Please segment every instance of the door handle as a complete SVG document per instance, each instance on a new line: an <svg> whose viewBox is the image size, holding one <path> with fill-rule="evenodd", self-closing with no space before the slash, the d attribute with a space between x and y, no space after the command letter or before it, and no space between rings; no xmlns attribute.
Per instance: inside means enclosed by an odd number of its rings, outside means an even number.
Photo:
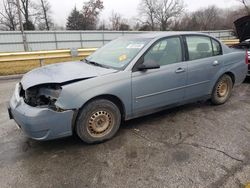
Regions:
<svg viewBox="0 0 250 188"><path fill-rule="evenodd" d="M215 66L219 65L219 62L217 60L213 62L213 66Z"/></svg>
<svg viewBox="0 0 250 188"><path fill-rule="evenodd" d="M174 72L179 73L185 72L185 69L180 67L181 68L179 68Z"/></svg>

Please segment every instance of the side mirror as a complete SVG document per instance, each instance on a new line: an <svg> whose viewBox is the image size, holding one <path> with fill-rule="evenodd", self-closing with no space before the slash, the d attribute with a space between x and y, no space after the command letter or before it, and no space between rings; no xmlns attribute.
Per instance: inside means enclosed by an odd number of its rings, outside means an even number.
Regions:
<svg viewBox="0 0 250 188"><path fill-rule="evenodd" d="M145 60L147 61L143 61L143 63L138 66L138 70L143 71L151 69L159 69L160 67L160 65L154 61L150 60Z"/></svg>

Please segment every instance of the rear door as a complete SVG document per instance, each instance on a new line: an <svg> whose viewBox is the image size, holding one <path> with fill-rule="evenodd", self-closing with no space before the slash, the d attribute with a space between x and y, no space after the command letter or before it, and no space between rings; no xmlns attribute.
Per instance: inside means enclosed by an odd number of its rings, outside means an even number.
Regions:
<svg viewBox="0 0 250 188"><path fill-rule="evenodd" d="M222 50L221 46L219 42L207 36L199 35L191 35L185 37L187 52L188 59L187 63L188 69L186 95L185 99L190 99L202 97L210 94L210 90L212 82L215 77L220 70L223 66Z"/></svg>

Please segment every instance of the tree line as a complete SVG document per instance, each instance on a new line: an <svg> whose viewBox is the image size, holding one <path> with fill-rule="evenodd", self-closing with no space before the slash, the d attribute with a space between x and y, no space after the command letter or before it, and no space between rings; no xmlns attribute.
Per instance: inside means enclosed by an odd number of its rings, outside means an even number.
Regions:
<svg viewBox="0 0 250 188"><path fill-rule="evenodd" d="M108 19L99 18L104 8L103 0L85 0L81 8L74 7L69 15L68 15L65 27L58 27L53 21L53 13L51 10L51 6L48 0L20 0L20 11L22 15L24 30L55 30L59 29L76 30L125 30L149 31L188 30L208 30L231 29L233 28L233 21L245 15L250 15L250 0L234 0L239 2L239 6L228 9L219 8L215 6L211 6L191 12L186 10L183 0L142 0L138 6L138 17L127 19L117 12L112 11ZM18 11L17 0L3 0L3 6L0 15L0 30L19 30L20 26L18 18Z"/></svg>
<svg viewBox="0 0 250 188"><path fill-rule="evenodd" d="M219 8L215 5L204 8L201 8L195 11L190 12L185 10L185 5L183 0L141 0L139 12L142 18L138 20L137 26L136 30L149 30L153 31L157 30L164 31L168 30L183 31L193 31L210 30L233 29L234 27L233 22L237 19L246 15L250 15L250 0L234 0L239 2L239 6L226 9L227 8Z"/></svg>
<svg viewBox="0 0 250 188"><path fill-rule="evenodd" d="M20 8L21 14L23 18L23 23L22 23L25 30L50 30L52 29L54 25L52 21L51 8L50 4L49 4L48 0L38 0L34 1L30 0L20 0ZM18 17L18 5L16 0L3 0L3 6L1 11L0 12L0 29L3 30L9 30L13 31L15 30L19 30L20 27Z"/></svg>

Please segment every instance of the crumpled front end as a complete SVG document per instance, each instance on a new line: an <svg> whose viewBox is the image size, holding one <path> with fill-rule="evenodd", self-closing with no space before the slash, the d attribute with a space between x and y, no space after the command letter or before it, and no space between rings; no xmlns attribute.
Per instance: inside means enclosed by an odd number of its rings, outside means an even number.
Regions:
<svg viewBox="0 0 250 188"><path fill-rule="evenodd" d="M72 135L72 125L74 114L74 110L64 110L56 107L55 105L56 99L59 95L61 89L59 85L55 85L51 84L33 87L23 91L21 84L19 82L16 86L15 91L11 99L10 104L9 111L10 115L16 122L19 126L26 134L29 137L36 140L49 140L68 136Z"/></svg>

